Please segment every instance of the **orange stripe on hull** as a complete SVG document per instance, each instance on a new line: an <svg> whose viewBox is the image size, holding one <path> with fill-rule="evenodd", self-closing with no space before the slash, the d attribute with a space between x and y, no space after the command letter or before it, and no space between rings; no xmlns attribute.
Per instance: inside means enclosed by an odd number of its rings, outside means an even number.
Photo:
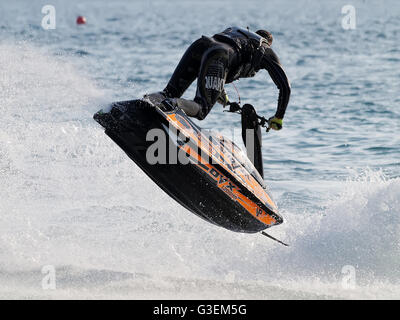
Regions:
<svg viewBox="0 0 400 320"><path fill-rule="evenodd" d="M171 123L176 127L184 134L189 137L200 146L200 149L204 152L214 161L233 174L236 179L242 181L245 186L259 199L263 202L268 204L275 210L277 210L277 206L270 197L255 179L250 174L241 172L243 171L228 169L227 162L231 167L233 166L232 159L225 154L218 151L218 146L213 143L214 148L211 149L218 153L218 157L205 148L201 140L191 126L189 122L181 123L186 119L176 114L169 114L165 113L165 115L170 123ZM252 202L246 196L247 202L243 200L242 202L244 207L250 212L248 201L252 203L257 207L259 207ZM275 219L268 215L270 219L266 219L265 224L272 224L271 219L275 222ZM205 137L202 132L200 137L209 141L208 137ZM254 208L250 208L252 213L255 217L260 220L255 213L253 214ZM241 165L240 168L244 168ZM220 160L221 157L223 161ZM202 160L199 154L200 159Z"/></svg>
<svg viewBox="0 0 400 320"><path fill-rule="evenodd" d="M270 226L275 224L276 220L262 209L255 203L241 193L239 188L228 178L224 175L212 165L204 161L202 157L194 150L187 145L179 147L197 161L196 166L206 172L209 176L215 180L218 187L235 201L237 202L258 220L266 225Z"/></svg>

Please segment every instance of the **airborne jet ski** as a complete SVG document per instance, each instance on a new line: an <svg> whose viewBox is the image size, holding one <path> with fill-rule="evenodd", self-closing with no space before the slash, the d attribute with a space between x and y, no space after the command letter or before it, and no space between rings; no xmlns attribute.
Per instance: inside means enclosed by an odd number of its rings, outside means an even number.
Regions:
<svg viewBox="0 0 400 320"><path fill-rule="evenodd" d="M185 208L209 222L232 231L246 233L255 233L283 222L282 217L278 213L277 208L262 178L245 154L236 144L220 135L213 133L205 134L203 130L187 117L182 110L174 106L166 100L162 101L152 101L146 96L142 99L112 103L109 107L100 110L94 115L94 119L105 128L105 132L156 184ZM186 156L186 164L181 161L173 162L168 151L166 163L150 163L147 158L149 149L154 147L154 140L149 141L147 134L152 129L159 130L154 132L163 133L166 137L165 144L175 146L180 153Z"/></svg>

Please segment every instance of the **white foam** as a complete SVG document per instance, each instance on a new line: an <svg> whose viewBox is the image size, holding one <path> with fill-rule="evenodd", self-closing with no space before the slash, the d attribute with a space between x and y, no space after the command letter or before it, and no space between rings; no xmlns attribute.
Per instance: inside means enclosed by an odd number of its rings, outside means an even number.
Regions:
<svg viewBox="0 0 400 320"><path fill-rule="evenodd" d="M238 234L210 225L179 206L150 181L103 132L91 117L108 96L79 67L71 57L55 57L45 51L25 45L1 45L0 49L0 66L3 71L0 80L1 117L0 122L0 175L2 180L0 210L0 271L3 283L8 283L15 296L42 296L43 292L34 284L24 285L24 279L33 275L37 278L43 265L50 264L60 270L63 288L58 291L59 296L88 297L89 293L84 274L100 283L91 295L121 297L126 287L138 297L217 297L222 289L224 297L255 298L254 293L269 292L263 297L357 297L376 298L382 296L393 297L400 292L397 282L399 275L399 241L400 179L387 179L379 173L367 171L360 176L340 183L322 182L313 186L316 190L325 185L334 196L325 205L326 209L316 213L285 211L285 205L281 205L286 223L271 230L272 235L292 243L289 249L258 235ZM356 267L357 288L350 292L341 286L342 269L346 264ZM110 280L110 274L147 274L140 282L130 279ZM193 289L192 283L204 289L205 296ZM107 294L107 288L111 283L115 290Z"/></svg>
<svg viewBox="0 0 400 320"><path fill-rule="evenodd" d="M324 277L327 279L342 278L342 268L347 265L354 266L359 281L364 284L379 280L397 282L399 278L399 269L400 253L399 249L400 231L400 179L386 179L382 173L367 170L360 175L338 185L337 188L342 191L326 203L326 210L321 211L319 215L301 215L287 213L286 235L292 240L292 251L286 256L281 256L279 262L288 274ZM286 259L287 264L283 266L283 258Z"/></svg>

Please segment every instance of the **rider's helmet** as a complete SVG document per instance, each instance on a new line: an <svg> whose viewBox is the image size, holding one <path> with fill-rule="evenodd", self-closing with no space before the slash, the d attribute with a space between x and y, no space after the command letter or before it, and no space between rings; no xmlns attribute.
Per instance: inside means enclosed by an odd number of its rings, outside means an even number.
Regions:
<svg viewBox="0 0 400 320"><path fill-rule="evenodd" d="M256 32L256 33L267 40L269 46L270 45L271 45L273 41L273 37L271 33L265 30L259 30L257 31Z"/></svg>

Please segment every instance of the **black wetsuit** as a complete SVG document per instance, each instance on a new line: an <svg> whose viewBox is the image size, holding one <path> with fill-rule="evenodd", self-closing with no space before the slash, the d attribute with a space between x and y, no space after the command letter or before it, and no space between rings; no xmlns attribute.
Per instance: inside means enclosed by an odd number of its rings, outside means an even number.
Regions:
<svg viewBox="0 0 400 320"><path fill-rule="evenodd" d="M230 83L240 78L253 76L261 69L266 69L279 90L278 106L276 114L277 118L283 118L290 96L290 84L277 56L267 43L263 42L260 48L260 35L240 28L230 28L210 38L204 36L193 43L187 50L178 65L164 91L168 97L179 99L197 77L197 90L194 101L201 105L201 110L196 117L201 120L205 118L219 97L225 83Z"/></svg>
<svg viewBox="0 0 400 320"><path fill-rule="evenodd" d="M261 69L266 69L279 90L279 96L276 117L283 118L289 101L290 93L290 84L277 56L264 39L257 34L241 28L232 27L210 38L205 36L195 41L187 50L178 65L164 91L165 95L170 98L180 98L190 85L197 77L197 91L194 100L178 99L188 106L196 104L195 110L200 110L195 117L201 120L205 118L212 108L223 91L224 83L230 83L240 78L252 77ZM255 113L254 109L248 108L247 117L242 115L242 124L244 132L246 128L258 130L255 143L255 156L252 160L259 172L263 175L261 152L261 141L260 128L257 128L257 120L251 117L251 113ZM246 134L242 133L246 144Z"/></svg>

